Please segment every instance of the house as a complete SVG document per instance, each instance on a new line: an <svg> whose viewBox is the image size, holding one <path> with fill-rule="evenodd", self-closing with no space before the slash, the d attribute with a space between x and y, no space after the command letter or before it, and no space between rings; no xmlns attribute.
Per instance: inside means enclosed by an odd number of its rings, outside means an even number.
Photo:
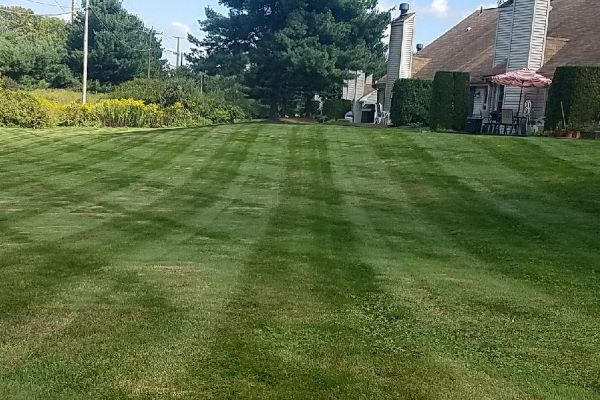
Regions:
<svg viewBox="0 0 600 400"><path fill-rule="evenodd" d="M477 10L429 45L416 52L412 52L415 15L407 12L407 5L401 5L402 14L392 24L388 62L388 74L374 83L383 111L389 111L391 104L392 80L410 77L432 80L438 71L456 71L469 72L471 76L470 114L479 117L482 113L510 108L518 112L522 91L517 88L506 88L490 85L491 77L508 71L526 68L538 70L542 75L552 78L557 67L567 65L600 65L600 48L598 24L600 20L600 2L596 0L504 0L495 8ZM525 89L524 100L532 103L532 115L534 119L544 117L548 89Z"/></svg>
<svg viewBox="0 0 600 400"><path fill-rule="evenodd" d="M373 74L367 75L362 71L348 71L353 78L343 81L343 88L342 99L352 101L353 104L354 123L374 123L377 104L377 93L373 85Z"/></svg>

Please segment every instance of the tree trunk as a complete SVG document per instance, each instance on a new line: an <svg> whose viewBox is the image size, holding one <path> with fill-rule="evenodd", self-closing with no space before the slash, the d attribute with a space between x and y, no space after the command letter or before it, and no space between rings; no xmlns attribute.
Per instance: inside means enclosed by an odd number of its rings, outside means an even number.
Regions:
<svg viewBox="0 0 600 400"><path fill-rule="evenodd" d="M277 84L273 86L271 93L271 102L270 106L269 119L272 121L279 121L280 119L281 92L281 85Z"/></svg>

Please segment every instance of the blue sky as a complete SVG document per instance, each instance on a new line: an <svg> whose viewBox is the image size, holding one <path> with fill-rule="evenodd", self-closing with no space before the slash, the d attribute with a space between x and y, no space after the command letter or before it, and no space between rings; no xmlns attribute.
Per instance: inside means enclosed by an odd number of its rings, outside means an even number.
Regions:
<svg viewBox="0 0 600 400"><path fill-rule="evenodd" d="M207 5L221 11L225 10L218 4L218 0L202 0L198 1L182 0L123 0L124 7L141 17L148 26L154 26L156 30L164 32L163 41L164 48L175 50L175 40L172 36L185 36L189 32L201 36L197 21L204 18L204 10ZM482 6L490 7L496 4L496 0L413 0L408 1L411 5L411 10L417 12L416 42L428 44L473 11ZM30 8L39 13L56 13L64 11L58 6L60 5L67 10L70 6L70 0L0 0L0 4L7 5L20 5ZM380 0L380 8L385 9L396 7L403 1ZM165 54L172 63L175 57L171 54ZM181 48L188 50L188 45L184 42Z"/></svg>

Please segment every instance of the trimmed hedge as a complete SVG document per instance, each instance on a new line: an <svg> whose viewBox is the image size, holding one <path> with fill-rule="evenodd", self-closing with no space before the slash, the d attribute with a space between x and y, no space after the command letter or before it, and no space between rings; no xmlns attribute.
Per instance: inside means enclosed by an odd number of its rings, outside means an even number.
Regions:
<svg viewBox="0 0 600 400"><path fill-rule="evenodd" d="M432 97L432 81L420 79L401 79L396 81L394 85L390 113L390 117L394 126L401 126L418 124L423 125L429 122Z"/></svg>
<svg viewBox="0 0 600 400"><path fill-rule="evenodd" d="M328 99L324 101L322 111L323 115L331 119L335 120L344 118L347 112L351 111L352 107L352 102L348 100L336 99Z"/></svg>
<svg viewBox="0 0 600 400"><path fill-rule="evenodd" d="M440 71L436 73L433 83L431 109L430 125L433 130L442 130L446 129L451 130L461 131L465 128L469 105L470 77L469 73Z"/></svg>
<svg viewBox="0 0 600 400"><path fill-rule="evenodd" d="M459 131L464 131L466 127L466 124L469 111L470 87L470 74L462 72L455 72L454 75L453 107L454 105L452 129Z"/></svg>
<svg viewBox="0 0 600 400"><path fill-rule="evenodd" d="M546 129L554 130L560 126L563 120L561 102L564 109L565 117L567 124L566 128L585 130L592 128L600 113L600 67L566 66L557 68L555 73L554 80L549 92L546 125Z"/></svg>

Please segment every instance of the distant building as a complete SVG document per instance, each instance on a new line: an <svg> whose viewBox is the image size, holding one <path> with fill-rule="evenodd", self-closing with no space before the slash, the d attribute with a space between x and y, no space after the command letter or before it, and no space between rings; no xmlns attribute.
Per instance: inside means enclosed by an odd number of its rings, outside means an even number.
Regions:
<svg viewBox="0 0 600 400"><path fill-rule="evenodd" d="M388 111L391 105L391 92L394 80L410 77L432 80L438 71L454 71L469 72L471 76L471 88L470 113L475 116L485 112L511 108L517 111L519 105L520 89L498 87L490 84L491 77L508 71L526 68L538 70L543 75L552 78L557 67L567 65L600 65L600 0L503 0L497 8L483 9L476 11L432 43L416 53L412 53L415 16L406 12L393 22L388 61L388 74L373 84L378 91L378 102L384 111ZM535 119L545 116L547 89L525 89L524 99L533 102L532 114Z"/></svg>
<svg viewBox="0 0 600 400"><path fill-rule="evenodd" d="M342 99L352 101L354 106L353 105L354 123L374 123L377 100L377 94L375 89L373 86L373 75L367 75L362 71L350 71L349 74L354 75L355 78L344 81L343 88Z"/></svg>

